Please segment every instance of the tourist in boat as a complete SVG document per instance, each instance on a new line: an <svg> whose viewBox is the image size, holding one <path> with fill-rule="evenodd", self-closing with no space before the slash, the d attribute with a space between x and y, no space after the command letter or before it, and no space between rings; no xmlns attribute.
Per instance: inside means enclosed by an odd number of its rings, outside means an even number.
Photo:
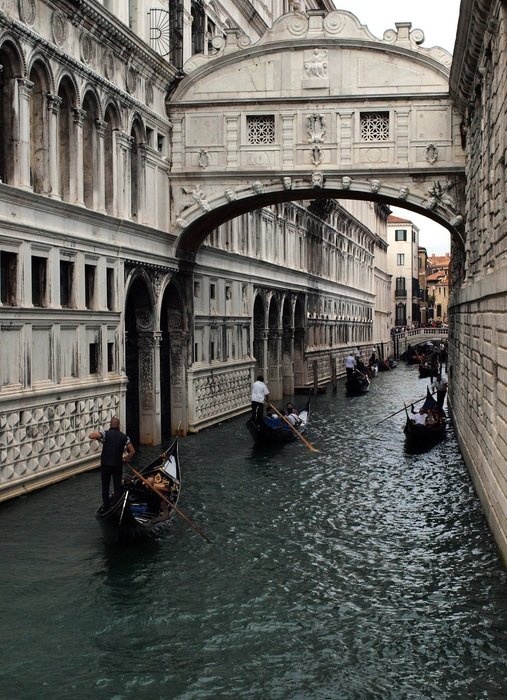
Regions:
<svg viewBox="0 0 507 700"><path fill-rule="evenodd" d="M264 416L264 405L265 401L269 400L269 390L267 386L264 382L264 376L259 375L253 385L252 388L251 400L252 404L252 421L257 426L261 424Z"/></svg>
<svg viewBox="0 0 507 700"><path fill-rule="evenodd" d="M411 419L414 424L419 425L426 425L427 417L427 413L423 406L416 413L412 404L412 412L413 416Z"/></svg>
<svg viewBox="0 0 507 700"><path fill-rule="evenodd" d="M292 426L296 427L301 424L302 421L299 417L297 409L292 405L289 401L286 406L285 415L286 419L290 422Z"/></svg>

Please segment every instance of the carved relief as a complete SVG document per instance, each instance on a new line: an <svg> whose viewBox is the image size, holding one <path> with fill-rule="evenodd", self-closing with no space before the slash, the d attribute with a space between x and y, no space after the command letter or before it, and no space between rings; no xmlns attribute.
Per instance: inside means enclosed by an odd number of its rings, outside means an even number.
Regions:
<svg viewBox="0 0 507 700"><path fill-rule="evenodd" d="M126 76L126 83L127 91L131 94L135 93L137 87L137 83L138 77L137 72L132 66L128 66Z"/></svg>
<svg viewBox="0 0 507 700"><path fill-rule="evenodd" d="M54 41L57 45L61 46L65 42L67 34L67 27L66 18L63 12L57 10L53 12L51 21L52 27L52 33Z"/></svg>
<svg viewBox="0 0 507 700"><path fill-rule="evenodd" d="M328 53L326 49L315 48L310 56L304 61L304 70L305 72L304 77L307 79L312 79L316 78L323 79L328 79L328 64L327 59Z"/></svg>
<svg viewBox="0 0 507 700"><path fill-rule="evenodd" d="M429 144L426 148L425 155L426 159L430 164L434 164L438 159L438 150L434 144Z"/></svg>
<svg viewBox="0 0 507 700"><path fill-rule="evenodd" d="M342 188L345 189L350 189L351 183L352 183L352 179L348 176L343 176L342 179Z"/></svg>
<svg viewBox="0 0 507 700"><path fill-rule="evenodd" d="M253 191L257 194L262 194L264 191L264 185L259 181L255 181L251 186Z"/></svg>
<svg viewBox="0 0 507 700"><path fill-rule="evenodd" d="M229 202L231 202L237 199L237 194L230 188L226 188L225 193L224 191L225 196Z"/></svg>
<svg viewBox="0 0 507 700"><path fill-rule="evenodd" d="M291 190L292 188L292 178L288 176L286 176L282 178L282 183L285 190Z"/></svg>
<svg viewBox="0 0 507 700"><path fill-rule="evenodd" d="M322 188L324 183L324 177L322 173L320 172L314 172L311 177L312 185L313 188Z"/></svg>
<svg viewBox="0 0 507 700"><path fill-rule="evenodd" d="M209 166L210 162L210 152L204 149L199 150L198 161L199 166L203 169L205 169Z"/></svg>
<svg viewBox="0 0 507 700"><path fill-rule="evenodd" d="M320 146L316 145L312 148L312 162L315 166L321 164L322 160L322 154Z"/></svg>
<svg viewBox="0 0 507 700"><path fill-rule="evenodd" d="M324 142L324 137L326 133L326 126L325 117L321 114L313 114L307 118L307 126L308 142L318 144Z"/></svg>
<svg viewBox="0 0 507 700"><path fill-rule="evenodd" d="M93 57L93 53L94 47L92 40L89 34L85 32L82 32L80 40L80 50L81 58L84 63L88 64L92 61Z"/></svg>
<svg viewBox="0 0 507 700"><path fill-rule="evenodd" d="M28 25L32 25L36 18L36 9L35 0L19 0L18 5L20 20Z"/></svg>
<svg viewBox="0 0 507 700"><path fill-rule="evenodd" d="M399 190L399 196L398 194L399 199L405 200L408 196L409 192L409 188L406 186L401 186Z"/></svg>
<svg viewBox="0 0 507 700"><path fill-rule="evenodd" d="M105 51L103 61L104 69L104 73L106 78L110 81L114 81L114 57L111 51Z"/></svg>
<svg viewBox="0 0 507 700"><path fill-rule="evenodd" d="M146 82L145 90L145 94L146 102L148 106L152 106L154 97L154 89L153 84L150 80Z"/></svg>

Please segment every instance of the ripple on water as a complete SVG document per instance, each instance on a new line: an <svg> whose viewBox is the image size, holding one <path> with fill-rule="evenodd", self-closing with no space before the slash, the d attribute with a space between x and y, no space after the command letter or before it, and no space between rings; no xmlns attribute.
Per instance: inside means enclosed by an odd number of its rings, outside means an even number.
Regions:
<svg viewBox="0 0 507 700"><path fill-rule="evenodd" d="M377 378L367 396L349 399L340 391L313 397L311 422L305 436L321 451L315 454L297 442L276 450L253 448L242 418L181 440L183 491L180 506L214 541L210 546L178 519L150 546L122 550L104 546L93 516L99 494L99 475L92 472L5 506L0 511L3 568L0 583L4 601L15 598L16 604L2 607L2 647L4 662L0 675L0 697L40 700L41 693L54 700L134 700L220 698L359 700L474 700L507 698L506 631L506 577L452 432L426 453L407 453L403 439L404 411L381 423L381 419L424 394L413 368L402 366ZM149 460L158 448L141 448L138 463Z"/></svg>

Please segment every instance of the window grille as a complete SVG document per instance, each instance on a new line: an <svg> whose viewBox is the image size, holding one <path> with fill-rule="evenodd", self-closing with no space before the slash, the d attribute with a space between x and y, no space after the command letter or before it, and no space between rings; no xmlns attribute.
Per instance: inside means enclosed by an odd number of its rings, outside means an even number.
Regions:
<svg viewBox="0 0 507 700"><path fill-rule="evenodd" d="M163 9L152 9L149 11L150 19L150 46L156 53L163 57L168 56L170 51L170 16L168 11Z"/></svg>
<svg viewBox="0 0 507 700"><path fill-rule="evenodd" d="M275 119L274 115L265 115L247 116L247 131L248 143L253 145L268 144L273 144L275 141Z"/></svg>
<svg viewBox="0 0 507 700"><path fill-rule="evenodd" d="M389 113L385 112L362 112L360 116L360 122L361 140L366 141L387 141L389 138Z"/></svg>

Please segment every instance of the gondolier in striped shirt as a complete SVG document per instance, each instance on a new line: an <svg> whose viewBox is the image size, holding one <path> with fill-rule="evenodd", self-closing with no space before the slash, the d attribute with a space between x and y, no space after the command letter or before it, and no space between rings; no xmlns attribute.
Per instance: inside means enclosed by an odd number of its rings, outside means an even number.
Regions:
<svg viewBox="0 0 507 700"><path fill-rule="evenodd" d="M101 477L103 509L105 511L109 509L111 505L110 493L109 493L111 478L113 481L114 497L117 498L121 491L123 471L123 462L129 460L135 454L135 450L128 436L120 431L120 420L115 416L111 419L109 430L103 431L103 430L91 432L88 437L92 440L97 440L102 442L101 466ZM123 457L126 449L127 455Z"/></svg>

